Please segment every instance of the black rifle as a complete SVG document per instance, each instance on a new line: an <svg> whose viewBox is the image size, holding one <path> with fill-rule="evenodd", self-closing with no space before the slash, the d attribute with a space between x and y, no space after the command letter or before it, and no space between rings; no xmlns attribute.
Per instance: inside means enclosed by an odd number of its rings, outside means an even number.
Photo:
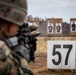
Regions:
<svg viewBox="0 0 76 75"><path fill-rule="evenodd" d="M28 50L29 50L30 57L30 61L33 61L34 63L35 58L34 54L36 50L36 44L37 38L36 38L39 34L40 36L40 32L31 33L36 30L37 30L38 27L36 26L29 26L28 23L24 23L23 25L19 27L19 30L16 36L17 36L18 40L18 45L22 45L26 47L27 49Z"/></svg>
<svg viewBox="0 0 76 75"><path fill-rule="evenodd" d="M38 35L40 35L40 32L37 32L36 30L37 30L38 27L37 26L29 26L28 23L24 23L22 26L19 27L19 30L15 37L12 38L9 38L10 42L9 44L11 47L14 47L14 46L19 46L19 48L15 48L18 49L18 50L15 51L18 55L23 56L25 59L27 59L28 62L33 61L34 63L35 57L34 54L36 50L36 41L37 41L37 38L36 38ZM21 46L22 49L22 46L24 46L27 49L25 51L19 50L20 46L19 45L23 45ZM26 57L27 54L27 52L29 57ZM32 33L33 32L36 31L35 33ZM19 51L21 51L19 52ZM24 49L24 48L23 48ZM22 54L21 54L22 53Z"/></svg>

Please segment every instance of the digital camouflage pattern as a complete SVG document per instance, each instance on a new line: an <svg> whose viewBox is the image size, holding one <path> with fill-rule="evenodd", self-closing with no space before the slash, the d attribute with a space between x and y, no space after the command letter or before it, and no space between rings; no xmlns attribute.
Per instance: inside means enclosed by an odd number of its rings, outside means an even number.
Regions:
<svg viewBox="0 0 76 75"><path fill-rule="evenodd" d="M14 23L18 25L22 25L26 17L27 13L27 1L25 0L0 0L0 18L2 18L6 20Z"/></svg>
<svg viewBox="0 0 76 75"><path fill-rule="evenodd" d="M12 52L5 42L0 40L0 75L33 75L33 74L30 70L28 66L28 65L27 61L23 58L22 59L17 55L13 52Z"/></svg>
<svg viewBox="0 0 76 75"><path fill-rule="evenodd" d="M12 74L14 75L18 75L19 74L18 69L15 65L20 63L12 57L10 49L9 49L5 43L6 42L4 42L0 40L0 75L12 75Z"/></svg>
<svg viewBox="0 0 76 75"><path fill-rule="evenodd" d="M20 56L19 56L15 53L13 52L11 48L7 45L7 41L0 39L0 75L33 75L33 74L30 69L29 70L28 64L26 60ZM5 20L16 24L20 26L23 25L25 19L27 14L27 1L25 0L0 0L0 18L1 18ZM5 38L4 36L3 38Z"/></svg>

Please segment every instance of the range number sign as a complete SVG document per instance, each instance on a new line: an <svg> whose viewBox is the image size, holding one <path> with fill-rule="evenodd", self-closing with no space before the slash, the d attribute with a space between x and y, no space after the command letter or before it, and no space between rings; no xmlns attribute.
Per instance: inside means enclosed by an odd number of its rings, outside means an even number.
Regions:
<svg viewBox="0 0 76 75"><path fill-rule="evenodd" d="M62 41L47 41L47 65L48 69L75 69L75 41L64 41L60 40Z"/></svg>

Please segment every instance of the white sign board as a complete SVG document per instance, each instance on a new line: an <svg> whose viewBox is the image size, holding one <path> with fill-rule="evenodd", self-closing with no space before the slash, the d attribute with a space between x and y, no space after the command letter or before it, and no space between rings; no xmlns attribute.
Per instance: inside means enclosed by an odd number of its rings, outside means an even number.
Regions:
<svg viewBox="0 0 76 75"><path fill-rule="evenodd" d="M71 21L71 30L72 32L76 32L76 21Z"/></svg>
<svg viewBox="0 0 76 75"><path fill-rule="evenodd" d="M50 69L75 69L75 41L64 41L60 40L62 41L47 41L47 50L48 48L47 57L47 68Z"/></svg>
<svg viewBox="0 0 76 75"><path fill-rule="evenodd" d="M56 26L55 33L62 33L62 28L61 23L56 23Z"/></svg>
<svg viewBox="0 0 76 75"><path fill-rule="evenodd" d="M53 23L50 23L48 20L47 32L48 33L52 34L53 32Z"/></svg>

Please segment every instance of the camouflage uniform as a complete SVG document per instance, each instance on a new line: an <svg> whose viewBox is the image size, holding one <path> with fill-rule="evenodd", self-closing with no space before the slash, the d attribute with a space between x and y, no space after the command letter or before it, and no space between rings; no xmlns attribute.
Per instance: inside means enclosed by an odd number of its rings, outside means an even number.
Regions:
<svg viewBox="0 0 76 75"><path fill-rule="evenodd" d="M18 55L11 51L9 47L8 48L8 44L1 40L0 43L0 75L33 75L33 74L30 70L28 66L28 64L27 62L24 58L20 59L22 58L18 56Z"/></svg>
<svg viewBox="0 0 76 75"><path fill-rule="evenodd" d="M33 74L30 70L28 66L28 65L27 61L23 58L22 58L13 52L11 50L7 44L7 43L2 40L0 40L0 75L33 75ZM23 24L27 14L27 1L25 0L0 0L0 18L1 18L12 23L16 24L20 26Z"/></svg>

